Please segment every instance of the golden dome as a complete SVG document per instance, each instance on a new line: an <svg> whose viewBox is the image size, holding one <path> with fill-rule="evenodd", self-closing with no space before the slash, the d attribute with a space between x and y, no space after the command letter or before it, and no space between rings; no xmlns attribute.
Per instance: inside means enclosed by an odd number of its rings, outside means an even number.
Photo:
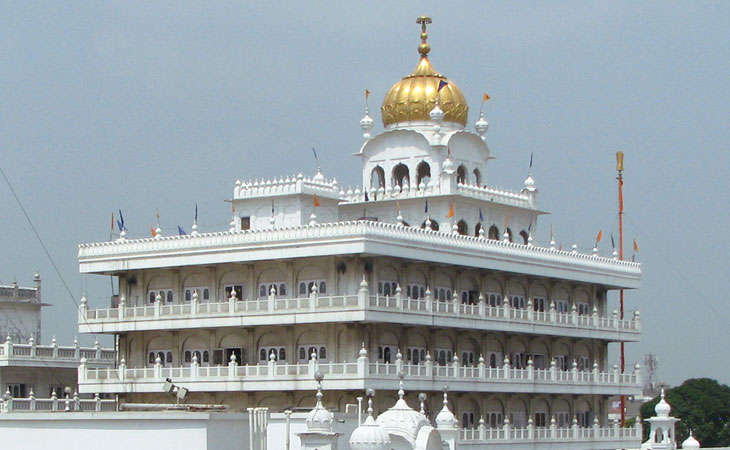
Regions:
<svg viewBox="0 0 730 450"><path fill-rule="evenodd" d="M385 126L401 122L420 121L430 121L430 112L434 107L438 94L439 106L444 113L443 121L457 123L465 126L467 121L468 107L466 100L460 88L444 76L435 71L427 57L430 47L426 41L425 25L431 20L422 16L417 23L422 24L421 43L419 47L420 61L414 72L392 86L386 95L381 106L382 120ZM449 82L439 92L438 88L441 80Z"/></svg>

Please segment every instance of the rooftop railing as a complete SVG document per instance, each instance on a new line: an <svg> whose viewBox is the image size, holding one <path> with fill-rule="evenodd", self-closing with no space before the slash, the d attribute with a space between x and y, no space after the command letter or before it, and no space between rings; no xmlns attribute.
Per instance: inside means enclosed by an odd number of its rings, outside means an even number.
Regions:
<svg viewBox="0 0 730 450"><path fill-rule="evenodd" d="M93 347L80 347L77 342L72 346L58 346L54 338L50 345L37 345L32 337L27 344L15 343L8 337L4 343L0 344L0 361L5 361L9 363L13 361L43 361L44 363L55 362L78 362L84 357L88 362L96 364L103 363L110 365L114 364L116 360L116 354L114 350L101 348L97 341Z"/></svg>
<svg viewBox="0 0 730 450"><path fill-rule="evenodd" d="M117 411L117 403L116 399L102 399L98 394L92 399L83 399L79 397L78 393L74 393L73 396L67 395L66 398L57 398L55 391L51 398L36 398L32 390L28 398L13 398L8 390L5 395L0 399L0 412L4 413L25 412L53 412L94 411L98 412L105 411Z"/></svg>
<svg viewBox="0 0 730 450"><path fill-rule="evenodd" d="M513 427L507 420L502 426L489 427L482 421L478 427L461 429L459 434L460 440L458 446L468 448L483 448L490 445L502 448L508 441L517 442L531 441L535 444L561 442L569 443L584 442L588 443L605 442L619 442L634 441L637 445L642 437L641 421L637 421L637 426L628 428L621 428L616 421L611 427L600 427L596 419L591 427L580 427L575 419L570 427L557 427L554 416L549 426L545 427L536 427L530 422L524 427Z"/></svg>

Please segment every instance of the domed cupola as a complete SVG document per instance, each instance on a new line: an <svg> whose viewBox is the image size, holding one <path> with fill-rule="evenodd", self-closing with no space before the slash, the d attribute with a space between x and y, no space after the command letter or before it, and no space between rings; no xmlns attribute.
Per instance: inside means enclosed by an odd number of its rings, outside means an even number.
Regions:
<svg viewBox="0 0 730 450"><path fill-rule="evenodd" d="M405 437L410 441L414 442L421 428L430 424L427 418L422 414L409 407L404 398L405 393L403 389L403 374L401 373L400 388L398 392L398 399L394 406L378 416L376 423L380 425L390 434L396 434Z"/></svg>
<svg viewBox="0 0 730 450"><path fill-rule="evenodd" d="M323 431L331 433L334 419L333 415L323 406L322 399L322 381L324 377L322 372L317 371L315 374L315 379L318 384L318 389L316 395L317 401L315 406L307 416L306 421L307 428L311 432Z"/></svg>
<svg viewBox="0 0 730 450"><path fill-rule="evenodd" d="M464 94L458 86L449 80L443 75L435 71L428 58L430 47L427 41L426 25L431 23L431 18L423 16L416 20L422 27L421 37L422 41L418 48L421 58L418 65L414 71L392 86L386 95L381 106L382 120L386 129L394 128L401 124L409 124L428 121L432 120L431 113L436 105L438 97L439 115L445 124L451 123L456 124L462 128L467 124L468 107Z"/></svg>
<svg viewBox="0 0 730 450"><path fill-rule="evenodd" d="M661 396L660 400L655 407L655 412L658 417L663 418L668 417L671 410L670 406L665 400L665 394L663 388L661 391Z"/></svg>

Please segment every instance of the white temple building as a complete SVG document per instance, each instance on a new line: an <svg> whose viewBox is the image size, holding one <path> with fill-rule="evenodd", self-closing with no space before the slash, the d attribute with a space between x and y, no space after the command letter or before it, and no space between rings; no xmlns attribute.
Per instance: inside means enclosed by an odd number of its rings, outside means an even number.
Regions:
<svg viewBox="0 0 730 450"><path fill-rule="evenodd" d="M114 367L116 356L114 349L101 348L97 341L93 347L83 347L76 341L67 346L59 345L54 337L45 346L41 342L41 308L49 305L41 301L41 276L36 272L33 287L22 287L16 282L9 286L0 286L0 331L5 338L0 345L0 411L23 410L57 410L66 408L67 398L71 407L81 409L83 404L87 409L94 409L98 406L113 406L97 397L96 401L83 397L93 397L93 395L79 396L77 386L78 367L83 357L88 367L109 368Z"/></svg>
<svg viewBox="0 0 730 450"><path fill-rule="evenodd" d="M166 379L188 391L183 401L199 405L224 405L233 420L248 421L250 445L241 448L276 448L309 449L433 449L437 448L586 449L638 448L642 430L608 422L609 396L641 394L639 365L623 374L608 356L609 345L639 341L642 326L638 311L623 320L608 305L610 292L640 287L641 264L593 251L587 254L532 243L541 214L536 180L529 175L518 191L510 192L488 187L488 164L494 157L487 144L488 124L482 113L468 129L468 102L459 87L431 66L426 28L431 19L420 17L421 39L416 69L391 87L380 106L384 131L376 135L368 108L360 123L364 143L356 153L362 173L362 187L346 190L323 174L286 176L271 180L236 181L231 201L233 210L229 230L202 233L194 223L191 235L128 239L123 230L119 240L79 245L80 272L118 277L120 298L109 307L92 307L83 299L78 313L80 332L114 335L119 341L117 368L99 368L82 359L78 371L80 393L117 395L121 404L153 406L173 403L163 388ZM362 397L372 389L364 419ZM228 420L210 412L209 420ZM235 448L227 441L218 448Z"/></svg>

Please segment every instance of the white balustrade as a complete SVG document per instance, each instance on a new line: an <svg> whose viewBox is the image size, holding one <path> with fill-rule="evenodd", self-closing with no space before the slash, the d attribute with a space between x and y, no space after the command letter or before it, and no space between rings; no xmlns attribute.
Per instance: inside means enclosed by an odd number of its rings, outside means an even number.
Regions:
<svg viewBox="0 0 730 450"><path fill-rule="evenodd" d="M263 381L270 382L283 381L310 382L315 371L322 371L330 381L375 380L395 383L400 372L404 372L406 385L412 381L417 383L432 382L437 390L445 383L451 384L465 383L473 390L489 390L494 383L509 385L524 385L537 390L553 387L561 389L572 386L579 391L591 392L596 388L626 389L635 390L639 388L640 376L638 369L633 373L618 374L598 372L597 368L592 371L546 369L534 369L530 363L527 368L511 367L507 360L502 367L486 367L483 358L476 366L461 366L457 359L447 365L433 364L429 357L423 364L404 363L400 352L394 363L370 362L366 352L362 351L355 362L320 362L313 358L305 363L293 364L276 362L273 356L265 363L254 365L238 365L233 358L229 365L199 366L195 362L189 367L164 367L159 363L150 368L131 368L121 364L119 368L89 368L82 358L79 370L79 385L97 386L101 383L112 384L159 381L170 378L180 382L201 383L223 381L258 382Z"/></svg>
<svg viewBox="0 0 730 450"><path fill-rule="evenodd" d="M66 398L59 398L55 396L48 398L36 398L32 392L28 398L13 398L9 396L0 399L0 412L5 413L31 412L88 411L93 411L97 412L106 411L117 411L117 403L116 399L103 399L96 395L91 399L81 399L75 394Z"/></svg>
<svg viewBox="0 0 730 450"><path fill-rule="evenodd" d="M432 316L445 318L481 319L486 327L489 322L536 324L564 328L568 327L582 330L619 331L634 334L640 333L640 324L638 320L613 321L610 317L594 320L593 316L586 316L549 312L536 312L522 308L514 308L508 305L494 307L483 304L465 304L425 299L412 299L399 296L368 295L369 301L362 308L358 301L358 294L325 296L314 293L309 297L282 298L247 300L236 300L232 309L227 300L203 303L168 305L162 306L156 315L154 306L126 307L122 318L115 309L83 309L79 311L79 322L81 326L98 323L116 323L157 320L167 318L174 318L247 316L302 312L322 310L353 311L374 311L420 313L413 318L422 317L424 321L430 325ZM159 328L166 328L162 323Z"/></svg>

